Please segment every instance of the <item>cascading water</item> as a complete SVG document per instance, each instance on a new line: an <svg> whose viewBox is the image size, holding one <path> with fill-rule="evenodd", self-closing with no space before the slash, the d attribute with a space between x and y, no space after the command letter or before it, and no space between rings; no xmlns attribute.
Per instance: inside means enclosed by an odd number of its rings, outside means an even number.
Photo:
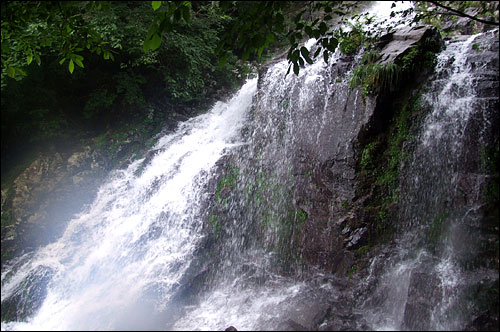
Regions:
<svg viewBox="0 0 500 332"><path fill-rule="evenodd" d="M401 221L395 246L371 261L369 277L356 284L350 278L332 278L330 271L340 275L351 267L347 249L356 234L344 243L333 229L347 232L344 205L355 198L355 155L352 142L373 113L375 101L349 89L349 76L361 56L342 58L338 52L327 65L320 61L301 69L299 76L287 75L287 60L271 65L263 77L249 80L229 103L217 103L210 112L182 123L176 132L162 137L146 158L135 161L127 169L114 171L100 189L94 203L70 222L63 236L56 242L9 262L2 270L2 311L10 312L10 322L2 322L2 330L131 330L135 329L220 330L234 324L239 330L326 329L332 326L351 329L462 329L475 304L463 300L467 286L498 280L498 270L468 266L478 244L469 226L478 222L481 185L485 183L462 146L474 129L479 147L489 118L481 116L481 101L475 93L476 73L486 73L486 62L469 63L473 43L485 49L496 30L449 44L439 57L435 76L423 99L431 110L424 122L412 156L403 168ZM304 268L304 260L323 269L321 274ZM470 244L465 252L459 243L465 241ZM464 183L470 185L464 198Z"/></svg>
<svg viewBox="0 0 500 332"><path fill-rule="evenodd" d="M56 242L41 249L32 255L22 257L2 272L2 311L9 299L33 293L32 288L41 289L40 308L23 322L2 324L2 329L80 330L85 329L132 329L136 328L163 329L167 323L160 317L165 305L175 293L202 236L199 208L203 193L202 189L215 162L232 147L241 144L239 133L249 110L256 87L256 78L244 85L238 94L227 103L217 103L210 112L183 123L175 133L161 138L154 148L156 154L149 165L142 165L143 159L133 162L127 169L115 171L100 189L96 199L87 211L71 220L63 236Z"/></svg>
<svg viewBox="0 0 500 332"><path fill-rule="evenodd" d="M480 227L484 202L482 195L486 177L481 168L480 153L492 135L491 121L496 117L491 113L498 105L498 95L478 95L478 84L495 78L498 66L489 53L498 52L498 30L471 36L465 39L449 42L438 58L434 78L424 94L422 103L431 110L424 121L411 158L402 171L402 202L400 220L405 222L398 226L398 241L392 257L376 257L371 265L383 266L384 273L376 277L376 289L362 305L367 320L372 329L437 330L462 330L478 309L471 294L476 286L498 283L498 270L493 267L477 266L476 257L481 255L480 246L486 242L481 234ZM483 59L478 54L478 48L483 50Z"/></svg>
<svg viewBox="0 0 500 332"><path fill-rule="evenodd" d="M252 111L252 120L249 124L249 144L241 148L233 157L233 169L237 169L237 185L226 199L220 198L217 204L226 216L223 236L230 238L218 255L223 257L210 291L202 297L201 302L176 323L175 328L187 330L202 329L214 330L233 325L242 330L278 330L294 328L311 328L316 310L321 309L330 291L326 285L321 288L316 288L283 275L283 268L290 263L282 261L292 255L293 247L289 242L299 218L293 208L292 200L293 176L291 172L295 141L305 139L294 135L297 128L293 123L293 107L300 108L316 99L319 108L328 108L324 103L329 80L325 75L327 66L322 61L302 69L298 77L287 76L288 61L283 60L271 66L265 75L259 79L259 97ZM303 314L301 322L307 326L290 326L287 319L296 317ZM319 133L313 130L301 133L307 135L313 142ZM322 120L316 119L317 126L322 128ZM305 44L310 48L314 39Z"/></svg>

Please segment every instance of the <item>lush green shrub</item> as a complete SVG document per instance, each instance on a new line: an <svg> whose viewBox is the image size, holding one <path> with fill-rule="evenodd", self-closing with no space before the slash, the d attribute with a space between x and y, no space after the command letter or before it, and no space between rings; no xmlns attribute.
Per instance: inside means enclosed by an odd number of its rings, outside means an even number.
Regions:
<svg viewBox="0 0 500 332"><path fill-rule="evenodd" d="M104 111L110 108L113 104L117 96L116 94L108 91L108 89L100 88L90 94L88 99L83 109L83 117L86 119L90 119L94 118Z"/></svg>

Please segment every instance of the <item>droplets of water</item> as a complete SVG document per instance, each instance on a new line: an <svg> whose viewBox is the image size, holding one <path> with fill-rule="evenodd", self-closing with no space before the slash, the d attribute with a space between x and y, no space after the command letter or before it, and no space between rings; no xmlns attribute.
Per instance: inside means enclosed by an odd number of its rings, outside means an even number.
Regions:
<svg viewBox="0 0 500 332"><path fill-rule="evenodd" d="M144 321L153 320L172 296L191 261L193 253L202 237L202 220L199 215L199 206L204 185L208 179L207 175L217 160L235 145L242 143L239 135L248 113L255 93L257 80L253 79L247 82L236 96L226 103L220 102L209 112L183 123L178 131L160 139L154 148L157 152L149 164L144 164L145 159L135 161L126 169L114 171L109 178L101 187L93 204L85 211L70 221L66 230L59 240L40 249L31 257L24 257L20 267L15 270L2 270L2 304L14 294L22 292L20 288L41 287L46 290L46 294L39 294L39 309L24 322L2 325L2 329L41 329L46 330L117 329L123 326L145 326ZM48 270L50 274L42 280L37 279L36 271Z"/></svg>

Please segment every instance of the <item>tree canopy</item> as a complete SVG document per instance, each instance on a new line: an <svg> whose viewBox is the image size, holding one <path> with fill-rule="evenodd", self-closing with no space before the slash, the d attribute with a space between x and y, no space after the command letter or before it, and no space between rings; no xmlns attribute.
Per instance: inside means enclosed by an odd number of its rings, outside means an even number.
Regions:
<svg viewBox="0 0 500 332"><path fill-rule="evenodd" d="M157 50L165 37L180 23L189 24L192 16L196 16L203 7L218 11L220 20L230 21L228 28L221 35L215 50L222 65L230 52L238 51L243 61L253 57L258 57L281 37L286 37L288 44L287 58L296 75L305 63L311 63L321 54L325 62L348 35L342 29L342 24L357 22L361 24L370 21L369 14L359 14L358 1L314 1L293 3L281 1L221 1L203 2L181 1L151 1L150 6L153 14L150 18L149 27L143 38L143 51L147 52ZM83 68L85 60L83 52L100 55L107 60L114 60L115 55L123 49L118 36L122 33L103 19L103 15L109 15L114 3L106 1L3 1L2 5L2 87L5 75L18 80L27 74L25 68L34 61L40 66L43 55L56 55L61 65L66 64L72 74L76 66ZM403 18L415 13L412 23L431 17L456 15L470 18L479 22L498 26L498 13L495 18L487 1L415 1L416 6L399 12L394 10L390 17L399 15ZM299 45L304 37L315 38L318 46L314 54L310 54L308 49ZM478 15L466 14L466 8L472 5L482 8Z"/></svg>

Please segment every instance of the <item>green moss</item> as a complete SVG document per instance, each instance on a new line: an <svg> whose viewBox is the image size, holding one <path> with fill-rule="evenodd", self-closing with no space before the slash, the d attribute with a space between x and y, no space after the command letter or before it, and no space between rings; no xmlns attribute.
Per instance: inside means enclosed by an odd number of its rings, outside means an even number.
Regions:
<svg viewBox="0 0 500 332"><path fill-rule="evenodd" d="M347 277L350 279L357 271L357 265L352 265L350 269L347 273Z"/></svg>
<svg viewBox="0 0 500 332"><path fill-rule="evenodd" d="M388 146L386 150L384 158L386 162L384 166L377 169L377 183L387 188L394 194L399 185L399 176L400 166L403 160L407 158L407 154L403 151L403 143L411 139L410 132L411 115L418 111L421 108L420 103L421 95L419 94L409 100L396 115L389 128L390 135L387 144ZM398 200L394 196L393 201Z"/></svg>
<svg viewBox="0 0 500 332"><path fill-rule="evenodd" d="M398 107L388 125L382 132L375 136L362 148L359 159L359 164L358 173L362 178L364 190L369 190L374 194L366 207L367 211L373 218L375 224L373 229L374 233L373 243L389 241L395 230L395 226L391 217L392 210L391 206L399 201L400 171L402 162L407 158L408 154L403 147L405 142L411 139L410 130L413 115L421 109L421 94L418 93L411 97L401 98L407 102L401 106L393 106Z"/></svg>
<svg viewBox="0 0 500 332"><path fill-rule="evenodd" d="M218 216L214 214L211 214L209 218L209 222L212 226L212 229L217 236L220 232L221 228L221 224L218 220Z"/></svg>
<svg viewBox="0 0 500 332"><path fill-rule="evenodd" d="M382 64L377 63L381 55L377 49L366 51L362 58L361 65L354 70L350 80L350 89L361 87L364 95L369 95L384 94L394 92L400 88L401 78L408 78L418 74L424 68L433 68L436 63L436 53L440 46L434 41L430 40L424 40L420 46L415 46L407 49L403 55L399 57L393 62Z"/></svg>
<svg viewBox="0 0 500 332"><path fill-rule="evenodd" d="M282 106L284 109L288 109L290 105L290 99L286 98L288 99L284 99L282 102Z"/></svg>
<svg viewBox="0 0 500 332"><path fill-rule="evenodd" d="M4 211L2 211L1 216L1 228L14 224L14 220L12 214L12 210L9 208Z"/></svg>
<svg viewBox="0 0 500 332"><path fill-rule="evenodd" d="M364 36L362 30L355 27L349 32L339 31L337 37L339 44L339 49L342 53L347 54L352 54L357 50L364 40Z"/></svg>
<svg viewBox="0 0 500 332"><path fill-rule="evenodd" d="M437 214L430 225L428 230L426 234L427 243L429 243L432 249L435 250L437 246L444 238L447 230L449 226L448 220L449 214L445 212L441 212Z"/></svg>
<svg viewBox="0 0 500 332"><path fill-rule="evenodd" d="M499 186L500 188L499 173L499 165L500 153L498 144L494 144L493 146L486 146L482 148L480 154L481 164L481 168L483 172L489 175L487 183L483 190L483 196L485 201L489 203L498 202L500 199L500 193Z"/></svg>
<svg viewBox="0 0 500 332"><path fill-rule="evenodd" d="M350 82L350 88L352 89L361 86L364 95L373 95L378 94L381 92L391 92L395 90L398 85L402 70L397 64L391 62L384 64L380 64L370 63L357 67L353 72Z"/></svg>
<svg viewBox="0 0 500 332"><path fill-rule="evenodd" d="M377 142L372 142L368 144L367 144L363 150L362 151L360 164L363 171L370 172L374 170L375 168L375 153L377 146Z"/></svg>
<svg viewBox="0 0 500 332"><path fill-rule="evenodd" d="M227 171L219 180L216 191L217 202L224 205L226 201L222 198L223 192L227 192L228 190L232 190L236 184L236 181L239 175L240 170L237 166L229 165L227 167Z"/></svg>
<svg viewBox="0 0 500 332"><path fill-rule="evenodd" d="M299 208L296 212L297 222L298 220L299 224L303 224L307 219L308 218L308 214L303 210Z"/></svg>
<svg viewBox="0 0 500 332"><path fill-rule="evenodd" d="M373 248L369 245L364 245L356 250L355 253L359 256L363 256L371 250Z"/></svg>

